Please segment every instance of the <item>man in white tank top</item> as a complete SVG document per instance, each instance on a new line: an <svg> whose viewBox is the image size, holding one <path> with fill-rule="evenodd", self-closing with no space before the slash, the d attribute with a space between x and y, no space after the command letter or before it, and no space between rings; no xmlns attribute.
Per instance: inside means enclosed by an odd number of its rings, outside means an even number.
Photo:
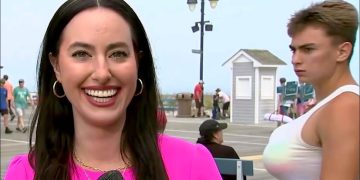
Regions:
<svg viewBox="0 0 360 180"><path fill-rule="evenodd" d="M292 60L293 68L300 81L313 85L316 95L317 104L302 116L295 120L276 129L271 136L263 154L263 162L269 173L279 179L304 180L320 179L329 180L352 180L359 179L359 125L359 86L352 76L350 71L349 64L354 48L358 25L358 12L352 4L344 1L325 1L314 4L307 8L296 12L291 18L288 24L288 34L292 39L289 47L293 53Z"/></svg>

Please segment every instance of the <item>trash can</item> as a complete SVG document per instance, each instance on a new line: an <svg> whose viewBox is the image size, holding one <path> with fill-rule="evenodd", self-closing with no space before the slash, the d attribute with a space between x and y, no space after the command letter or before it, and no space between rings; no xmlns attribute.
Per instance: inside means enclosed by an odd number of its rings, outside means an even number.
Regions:
<svg viewBox="0 0 360 180"><path fill-rule="evenodd" d="M192 103L193 95L192 93L178 93L177 95L176 93L177 106L178 104L177 113L177 117L190 117L192 116L191 111L191 107Z"/></svg>

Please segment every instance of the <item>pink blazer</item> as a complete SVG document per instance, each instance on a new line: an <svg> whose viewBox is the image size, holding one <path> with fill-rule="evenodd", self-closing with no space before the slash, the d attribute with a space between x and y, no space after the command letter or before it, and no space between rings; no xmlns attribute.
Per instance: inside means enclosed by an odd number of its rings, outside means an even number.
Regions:
<svg viewBox="0 0 360 180"><path fill-rule="evenodd" d="M210 153L203 145L191 143L181 139L164 135L159 135L159 144L161 153L165 166L168 175L170 180L201 180L206 179L217 180L221 180L221 176L218 170L214 160ZM14 157L11 161L5 175L5 180L32 180L34 177L34 172L29 163L27 154L22 154ZM91 179L96 179L103 174L102 173L84 169L77 164L75 169L72 173L72 179L75 180ZM134 170L130 168L122 172L125 180L134 180Z"/></svg>

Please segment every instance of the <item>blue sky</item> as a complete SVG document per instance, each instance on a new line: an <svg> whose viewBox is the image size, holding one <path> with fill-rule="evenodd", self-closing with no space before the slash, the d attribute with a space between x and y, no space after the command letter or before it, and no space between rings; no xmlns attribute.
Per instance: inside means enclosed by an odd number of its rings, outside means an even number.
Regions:
<svg viewBox="0 0 360 180"><path fill-rule="evenodd" d="M231 70L221 65L240 49L267 49L289 65L278 68L278 77L283 76L290 80L297 80L291 66L291 52L288 47L291 40L287 35L286 28L288 20L295 11L306 7L314 2L319 2L319 0L254 0L249 1L241 0L219 0L217 7L211 10L209 1L205 0L205 20L209 20L214 27L212 32L205 32L204 43L204 70L205 92L212 93L218 86L230 95L231 83ZM200 32L192 33L191 28L195 22L200 20L200 4L197 5L194 12L190 11L185 0L168 1L158 0L147 1L143 0L127 0L137 13L144 25L147 31L154 55L160 89L161 93L169 93L192 92L194 85L199 81L199 54L192 54L191 49L200 49ZM48 23L56 10L65 0L36 1L20 0L1 0L1 64L5 67L1 70L1 74L9 74L11 82L16 85L19 78L25 79L27 87L32 91L36 90L36 62L40 44ZM359 41L357 41L354 54L350 65L354 77L359 83ZM353 4L359 9L359 0L347 0Z"/></svg>

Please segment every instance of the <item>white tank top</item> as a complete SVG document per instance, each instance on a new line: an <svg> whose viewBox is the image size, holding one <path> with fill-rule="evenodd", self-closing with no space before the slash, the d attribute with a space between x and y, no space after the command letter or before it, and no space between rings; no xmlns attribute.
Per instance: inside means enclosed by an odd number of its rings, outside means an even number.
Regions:
<svg viewBox="0 0 360 180"><path fill-rule="evenodd" d="M351 92L359 95L359 85L346 85L337 89L328 96L318 103L306 113L297 119L274 130L269 139L269 141L263 152L263 162L265 167L269 173L278 179L285 180L316 180L320 179L321 166L322 160L322 151L321 147L312 146L304 142L301 136L302 128L312 114L324 105L342 93L347 92Z"/></svg>

